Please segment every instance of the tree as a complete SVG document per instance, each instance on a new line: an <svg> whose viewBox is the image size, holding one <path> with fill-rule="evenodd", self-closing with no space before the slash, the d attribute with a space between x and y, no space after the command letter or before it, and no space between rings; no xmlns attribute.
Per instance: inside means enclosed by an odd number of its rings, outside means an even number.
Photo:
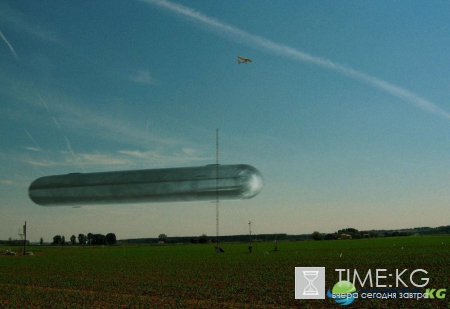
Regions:
<svg viewBox="0 0 450 309"><path fill-rule="evenodd" d="M106 245L107 243L106 236L101 234L90 234L91 236L91 242L90 240L91 245ZM89 233L88 236L89 238Z"/></svg>
<svg viewBox="0 0 450 309"><path fill-rule="evenodd" d="M72 245L75 245L76 241L76 236L74 235L73 234L70 238L70 242L71 240Z"/></svg>
<svg viewBox="0 0 450 309"><path fill-rule="evenodd" d="M40 245L42 246L44 241L43 237L41 237L40 240Z"/></svg>
<svg viewBox="0 0 450 309"><path fill-rule="evenodd" d="M203 244L208 242L208 238L206 234L202 234L199 238L199 243Z"/></svg>
<svg viewBox="0 0 450 309"><path fill-rule="evenodd" d="M53 237L53 243L51 244L56 245L60 245L62 241L62 239L60 235L57 235Z"/></svg>
<svg viewBox="0 0 450 309"><path fill-rule="evenodd" d="M107 244L107 240L105 235L99 234L95 234L95 238L97 246L98 245L105 245Z"/></svg>
<svg viewBox="0 0 450 309"><path fill-rule="evenodd" d="M344 228L346 229L338 230L338 234L340 235L343 234L347 234L352 236L352 238L359 238L361 237L360 233L357 229L353 228Z"/></svg>
<svg viewBox="0 0 450 309"><path fill-rule="evenodd" d="M78 241L80 245L84 245L86 242L86 236L83 234L79 234L78 237Z"/></svg>
<svg viewBox="0 0 450 309"><path fill-rule="evenodd" d="M318 231L314 231L312 234L312 238L315 240L321 240L323 239L323 235L319 232Z"/></svg>
<svg viewBox="0 0 450 309"><path fill-rule="evenodd" d="M87 236L87 241L89 245L93 244L93 236L95 236L91 233L88 233Z"/></svg>
<svg viewBox="0 0 450 309"><path fill-rule="evenodd" d="M167 238L167 235L165 234L161 234L158 236L158 240L161 241L166 242Z"/></svg>
<svg viewBox="0 0 450 309"><path fill-rule="evenodd" d="M62 236L61 239L61 244L64 245L66 244L65 237L66 236Z"/></svg>
<svg viewBox="0 0 450 309"><path fill-rule="evenodd" d="M400 233L397 231L393 231L395 232L392 232L390 236L396 237L394 236L400 236Z"/></svg>
<svg viewBox="0 0 450 309"><path fill-rule="evenodd" d="M106 236L107 245L108 244L112 244L112 245L116 244L116 235L113 233L108 233Z"/></svg>

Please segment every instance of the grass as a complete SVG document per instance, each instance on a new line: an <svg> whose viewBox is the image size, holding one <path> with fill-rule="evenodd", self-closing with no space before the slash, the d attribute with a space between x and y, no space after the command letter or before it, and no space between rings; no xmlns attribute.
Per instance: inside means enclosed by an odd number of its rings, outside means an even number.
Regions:
<svg viewBox="0 0 450 309"><path fill-rule="evenodd" d="M409 269L402 277L409 286L409 273L415 269L425 269L430 280L426 288L446 288L450 293L450 236L400 237L334 241L279 242L277 252L273 251L273 243L253 243L253 254L248 253L246 244L221 244L226 253L219 254L214 252L213 245L124 246L98 247L29 247L35 256L0 256L0 308L7 308L243 308L338 308L333 299L317 300L294 300L295 281L294 267L326 267L326 289L331 289L339 279L336 269L341 268L356 270L361 274L381 268L395 273L395 269ZM438 299L407 300L401 299L357 299L348 308L450 308L449 296L442 300Z"/></svg>

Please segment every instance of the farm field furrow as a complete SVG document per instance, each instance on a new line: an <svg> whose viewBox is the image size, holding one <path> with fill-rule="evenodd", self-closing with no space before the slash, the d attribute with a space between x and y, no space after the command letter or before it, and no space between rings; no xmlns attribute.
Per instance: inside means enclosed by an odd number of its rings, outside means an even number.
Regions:
<svg viewBox="0 0 450 309"><path fill-rule="evenodd" d="M279 242L277 252L273 250L273 243L253 243L253 253L248 253L246 244L221 244L226 253L216 254L212 245L121 246L91 247L87 246L47 247L29 247L34 256L0 256L0 308L237 308L340 308L333 299L295 300L295 267L326 267L325 287L328 291L339 281L339 274L334 269L358 270L359 275L371 270L374 274L377 268L389 271L406 270L401 278L411 287L409 277L415 269L427 270L428 286L418 289L423 294L427 288L450 290L450 236L411 237L401 237L331 241ZM450 308L449 295L442 299L357 299L347 308ZM21 248L12 248L19 253Z"/></svg>

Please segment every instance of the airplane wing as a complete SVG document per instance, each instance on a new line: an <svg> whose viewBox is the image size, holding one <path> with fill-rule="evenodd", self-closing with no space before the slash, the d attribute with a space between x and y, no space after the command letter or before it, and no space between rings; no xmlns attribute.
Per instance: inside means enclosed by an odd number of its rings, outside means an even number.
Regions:
<svg viewBox="0 0 450 309"><path fill-rule="evenodd" d="M251 59L240 56L238 56L237 59L238 64L250 62L252 62L252 60Z"/></svg>

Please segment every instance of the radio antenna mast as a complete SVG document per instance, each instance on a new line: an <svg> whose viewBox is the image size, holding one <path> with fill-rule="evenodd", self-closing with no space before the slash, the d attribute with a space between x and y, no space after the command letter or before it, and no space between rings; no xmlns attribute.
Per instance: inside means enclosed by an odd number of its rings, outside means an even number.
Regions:
<svg viewBox="0 0 450 309"><path fill-rule="evenodd" d="M219 240L219 193L218 189L219 175L219 130L217 127L216 132L216 250L219 254L220 253Z"/></svg>

